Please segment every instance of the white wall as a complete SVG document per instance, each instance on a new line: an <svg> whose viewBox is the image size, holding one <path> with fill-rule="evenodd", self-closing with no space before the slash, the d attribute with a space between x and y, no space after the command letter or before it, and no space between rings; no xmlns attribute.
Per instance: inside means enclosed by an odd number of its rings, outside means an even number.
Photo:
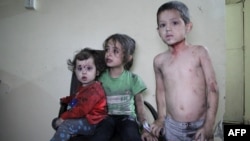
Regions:
<svg viewBox="0 0 250 141"><path fill-rule="evenodd" d="M59 98L68 95L71 73L67 69L66 60L73 57L75 51L85 47L89 47L100 49L105 38L114 33L124 33L129 35L137 41L137 47L134 67L133 71L142 77L148 87L147 93L144 98L155 107L155 86L153 68L153 57L157 54L167 49L160 39L156 30L156 12L159 6L167 0L153 0L149 1L141 0L104 0L37 0L37 10L28 10L24 8L24 0L0 0L0 105L2 113L0 119L0 140L17 141L40 141L49 140L52 136L54 132L51 126L51 120L57 115L59 106ZM189 6L192 20L194 24L193 30L190 34L189 38L192 43L204 45L208 47L214 64L220 90L220 101L217 121L222 120L224 112L225 80L225 53L224 16L225 4L224 0L211 0L207 1L193 0L181 0Z"/></svg>

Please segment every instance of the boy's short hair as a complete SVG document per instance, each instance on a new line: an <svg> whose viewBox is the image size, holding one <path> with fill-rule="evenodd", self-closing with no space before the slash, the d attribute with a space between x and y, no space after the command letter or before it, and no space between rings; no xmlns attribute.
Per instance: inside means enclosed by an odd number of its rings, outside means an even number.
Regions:
<svg viewBox="0 0 250 141"><path fill-rule="evenodd" d="M166 10L177 10L180 14L181 18L184 20L185 24L189 23L190 21L189 9L188 8L185 4L179 1L170 1L168 2L167 2L160 6L157 12L157 25L159 25L159 14Z"/></svg>
<svg viewBox="0 0 250 141"><path fill-rule="evenodd" d="M105 55L103 50L97 50L89 48L85 48L81 50L74 56L74 58L72 62L69 58L67 62L68 65L68 68L72 71L74 71L76 67L76 61L79 60L85 60L91 58L92 56L96 67L96 69L99 73L100 75L106 68L106 67L104 55Z"/></svg>

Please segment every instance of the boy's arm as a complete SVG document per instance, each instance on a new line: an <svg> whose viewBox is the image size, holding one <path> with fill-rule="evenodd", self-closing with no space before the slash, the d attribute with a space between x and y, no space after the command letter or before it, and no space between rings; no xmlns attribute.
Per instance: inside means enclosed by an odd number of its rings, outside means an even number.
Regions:
<svg viewBox="0 0 250 141"><path fill-rule="evenodd" d="M207 50L204 48L205 49L201 51L201 63L204 73L206 83L207 93L207 112L206 119L204 124L205 132L205 138L209 138L213 136L213 128L215 123L218 106L219 92L214 69L209 55Z"/></svg>
<svg viewBox="0 0 250 141"><path fill-rule="evenodd" d="M163 77L161 71L159 67L159 62L161 62L159 56L157 59L157 56L154 60L154 68L156 84L156 102L157 106L158 118L151 127L153 135L159 136L161 129L164 125L164 121L166 116L166 107L165 90L164 86Z"/></svg>

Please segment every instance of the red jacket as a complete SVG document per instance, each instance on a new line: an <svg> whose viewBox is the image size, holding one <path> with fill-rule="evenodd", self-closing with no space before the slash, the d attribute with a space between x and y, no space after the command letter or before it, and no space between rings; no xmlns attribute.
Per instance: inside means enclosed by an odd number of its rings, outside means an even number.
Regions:
<svg viewBox="0 0 250 141"><path fill-rule="evenodd" d="M107 116L107 102L105 93L102 86L100 82L96 82L85 87L81 86L79 87L77 92L75 95L64 97L60 99L62 103L66 103L66 104L70 103L73 98L77 98L77 104L72 108L67 111L64 112L60 117L65 120L66 119L85 118L86 118L89 123L92 124L97 124Z"/></svg>

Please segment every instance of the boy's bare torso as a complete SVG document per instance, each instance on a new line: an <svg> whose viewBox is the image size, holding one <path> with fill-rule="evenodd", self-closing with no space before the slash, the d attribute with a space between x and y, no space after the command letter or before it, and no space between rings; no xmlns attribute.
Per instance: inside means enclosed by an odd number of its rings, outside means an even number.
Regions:
<svg viewBox="0 0 250 141"><path fill-rule="evenodd" d="M159 68L160 69L165 89L166 100L167 114L177 121L186 122L190 122L205 118L206 106L206 85L204 73L200 60L199 51L204 47L196 46L190 46L175 54L168 50L160 55L161 61Z"/></svg>

